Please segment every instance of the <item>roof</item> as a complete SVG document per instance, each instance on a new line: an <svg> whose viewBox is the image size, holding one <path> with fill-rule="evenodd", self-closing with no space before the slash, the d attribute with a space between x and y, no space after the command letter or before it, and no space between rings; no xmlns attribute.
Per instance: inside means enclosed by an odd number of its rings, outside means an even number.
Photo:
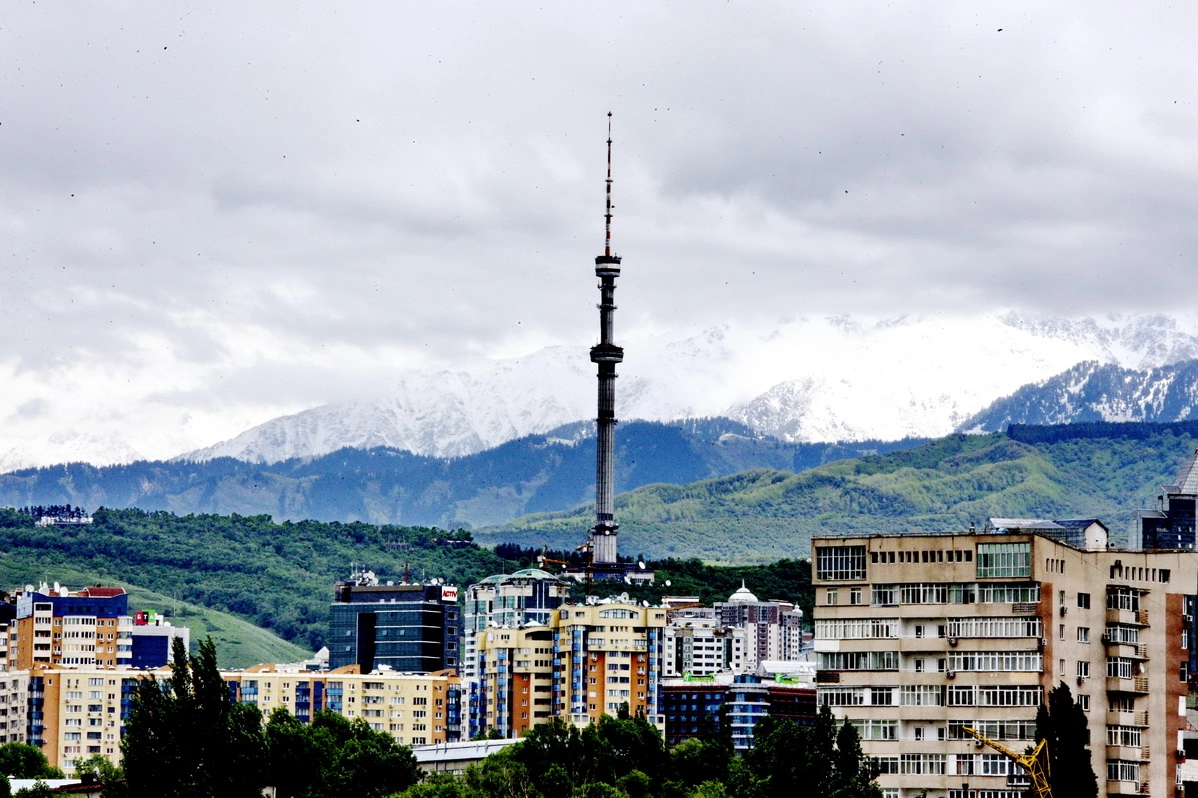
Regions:
<svg viewBox="0 0 1198 798"><path fill-rule="evenodd" d="M742 586L735 591L728 599L728 603L758 603L757 597L747 589L744 581L742 579Z"/></svg>
<svg viewBox="0 0 1198 798"><path fill-rule="evenodd" d="M526 579L551 580L557 581L561 578L542 569L529 568L527 569L522 569L504 577L504 580L521 578Z"/></svg>
<svg viewBox="0 0 1198 798"><path fill-rule="evenodd" d="M1196 449L1187 460L1180 471L1176 484L1178 494L1185 495L1198 495L1198 449Z"/></svg>
<svg viewBox="0 0 1198 798"><path fill-rule="evenodd" d="M989 522L991 527L997 530L1004 529L1053 530L1073 530L1086 529L1095 523L1107 528L1099 519L1080 519L1058 520L1017 518L990 518Z"/></svg>
<svg viewBox="0 0 1198 798"><path fill-rule="evenodd" d="M84 587L77 594L83 596L101 598L108 598L123 595L127 592L121 587L109 587L96 586L92 587Z"/></svg>

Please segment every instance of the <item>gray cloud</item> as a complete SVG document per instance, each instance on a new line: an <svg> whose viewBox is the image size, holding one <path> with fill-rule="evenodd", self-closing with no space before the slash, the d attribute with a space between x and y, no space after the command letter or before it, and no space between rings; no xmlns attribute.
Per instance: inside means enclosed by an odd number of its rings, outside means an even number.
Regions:
<svg viewBox="0 0 1198 798"><path fill-rule="evenodd" d="M601 245L604 113L615 111L616 246L626 257L621 289L624 324L660 329L692 322L833 311L890 314L1012 307L1031 312L1105 313L1193 306L1198 114L1188 33L1198 11L1164 4L956 4L622 3L582 6L350 3L332 7L212 2L189 10L137 1L120 8L10 3L0 37L9 67L0 77L0 146L6 154L0 194L0 288L10 300L0 322L0 364L23 376L22 391L45 390L106 366L126 377L128 394L112 401L194 404L230 410L229 427L279 409L253 374L267 374L301 405L343 397L374 380L369 361L396 370L590 337L593 301L589 262ZM0 412L41 407L29 393L10 397Z"/></svg>

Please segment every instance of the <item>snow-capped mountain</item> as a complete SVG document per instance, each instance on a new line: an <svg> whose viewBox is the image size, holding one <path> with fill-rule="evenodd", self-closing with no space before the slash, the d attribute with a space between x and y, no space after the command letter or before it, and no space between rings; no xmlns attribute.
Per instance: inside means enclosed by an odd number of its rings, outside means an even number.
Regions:
<svg viewBox="0 0 1198 798"><path fill-rule="evenodd" d="M1198 357L1198 320L1153 315L1102 319L1037 319L1008 313L980 317L908 316L877 321L838 316L788 320L767 328L725 325L626 339L626 356L617 385L617 414L623 419L665 420L726 414L760 432L793 441L855 440L939 436L966 425L995 400L1087 361L1133 369L1153 368ZM594 415L594 374L585 345L550 347L519 359L475 362L455 369L415 371L399 376L380 398L319 407L266 422L222 443L182 455L197 461L223 455L261 462L319 455L347 446L387 445L432 456L457 457Z"/></svg>
<svg viewBox="0 0 1198 798"><path fill-rule="evenodd" d="M997 401L961 425L964 431L992 431L1004 429L1010 424L1058 424L1096 421L1117 422L1137 421L1166 422L1198 419L1198 359L1144 370L1127 369L1111 363L1084 362L1046 380L1025 386L1009 396Z"/></svg>

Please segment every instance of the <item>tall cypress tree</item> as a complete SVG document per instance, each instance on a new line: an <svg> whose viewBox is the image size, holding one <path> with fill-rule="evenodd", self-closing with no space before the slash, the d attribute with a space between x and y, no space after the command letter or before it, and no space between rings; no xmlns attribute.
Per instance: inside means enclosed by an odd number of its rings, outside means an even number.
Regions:
<svg viewBox="0 0 1198 798"><path fill-rule="evenodd" d="M1098 781L1092 765L1086 714L1074 699L1068 686L1063 682L1049 692L1047 704L1041 704L1037 712L1036 729L1036 741L1047 740L1050 784L1055 795L1068 795L1072 798L1098 798Z"/></svg>

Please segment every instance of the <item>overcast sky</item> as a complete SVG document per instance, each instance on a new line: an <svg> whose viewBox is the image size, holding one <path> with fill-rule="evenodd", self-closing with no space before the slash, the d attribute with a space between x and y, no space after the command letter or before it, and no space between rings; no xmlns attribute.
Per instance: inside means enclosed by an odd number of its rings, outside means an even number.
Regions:
<svg viewBox="0 0 1198 798"><path fill-rule="evenodd" d="M179 450L227 437L281 412L366 394L398 370L524 353L553 342L589 342L595 328L593 257L601 252L606 112L614 112L615 247L624 257L618 325L623 336L724 320L748 324L798 314L979 313L1002 308L1069 316L1192 309L1198 297L1193 265L1198 224L1198 78L1193 54L1198 8L1186 3L1037 2L799 3L790 2L568 3L192 3L9 2L0 16L0 386L0 449L87 422L89 433L150 439L147 429L168 427Z"/></svg>

